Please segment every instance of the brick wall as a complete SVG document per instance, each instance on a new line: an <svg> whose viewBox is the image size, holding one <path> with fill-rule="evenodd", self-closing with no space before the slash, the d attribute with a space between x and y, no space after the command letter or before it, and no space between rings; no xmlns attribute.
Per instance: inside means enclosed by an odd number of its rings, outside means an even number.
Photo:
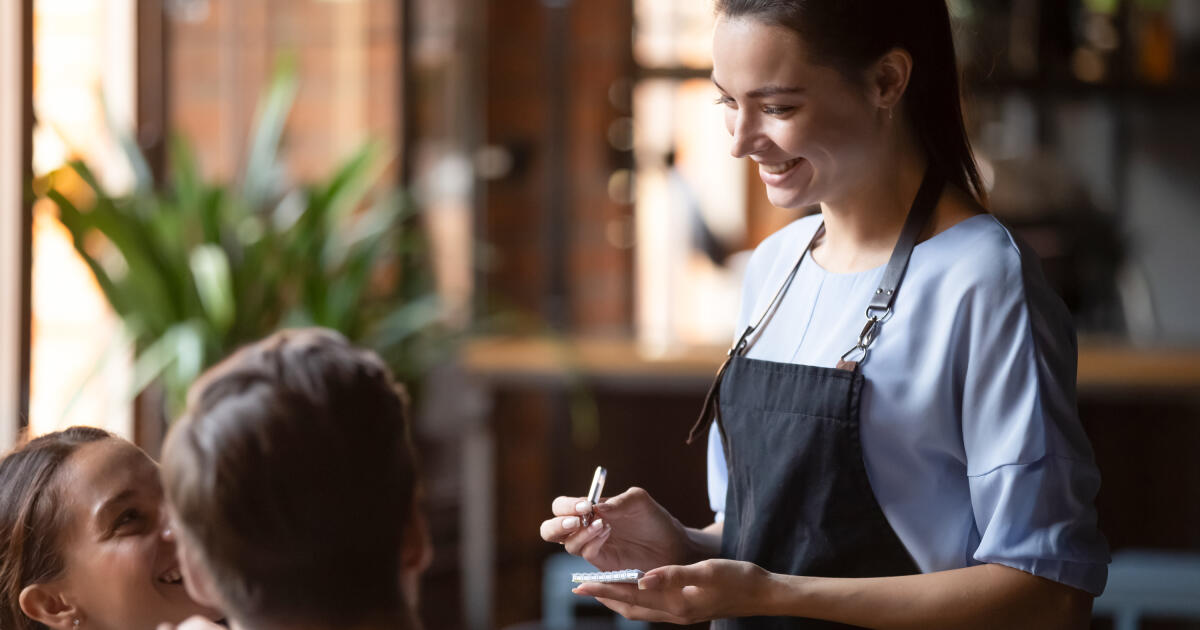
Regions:
<svg viewBox="0 0 1200 630"><path fill-rule="evenodd" d="M285 133L284 157L291 174L302 181L327 176L335 164L367 138L382 139L398 151L402 116L400 84L401 65L400 28L401 4L396 0L362 0L350 3L270 0L211 0L209 13L197 22L171 21L168 27L169 59L167 89L171 127L186 136L196 149L204 172L211 177L230 178L240 172L246 148L247 136L260 97L281 54L293 54L298 66L300 90Z"/></svg>

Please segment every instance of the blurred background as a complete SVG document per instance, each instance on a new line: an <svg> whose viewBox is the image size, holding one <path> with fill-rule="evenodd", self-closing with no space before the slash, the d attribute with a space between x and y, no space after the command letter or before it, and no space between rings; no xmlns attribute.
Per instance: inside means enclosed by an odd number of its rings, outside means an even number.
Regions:
<svg viewBox="0 0 1200 630"><path fill-rule="evenodd" d="M429 628L568 627L611 623L602 610L574 608L556 546L541 542L536 529L557 494L583 495L596 464L609 468L608 491L641 485L690 526L709 523L702 448L682 444L733 331L743 264L756 243L801 214L770 207L752 164L733 159L710 80L711 3L676 0L4 0L0 18L0 445L74 424L102 425L155 452L191 378L235 347L285 325L329 325L383 354L414 391L436 560L425 581L423 612ZM1113 627L1119 611L1143 610L1147 628L1197 628L1200 610L1200 280L1200 0L952 0L970 132L991 190L991 210L1034 246L1051 281L1073 312L1080 335L1079 408L1104 478L1098 502L1102 527L1119 559L1094 627Z"/></svg>

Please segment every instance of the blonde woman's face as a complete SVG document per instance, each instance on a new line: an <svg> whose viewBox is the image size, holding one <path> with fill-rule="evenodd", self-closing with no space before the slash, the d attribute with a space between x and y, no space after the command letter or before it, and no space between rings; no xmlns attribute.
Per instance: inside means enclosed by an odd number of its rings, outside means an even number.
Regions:
<svg viewBox="0 0 1200 630"><path fill-rule="evenodd" d="M725 123L732 137L731 155L756 161L771 204L783 208L802 208L845 195L871 164L871 156L877 153L881 139L878 108L869 104L865 88L853 84L835 69L810 62L804 42L794 30L745 17L721 18L716 23L713 40L713 79L719 93L718 103L725 107Z"/></svg>

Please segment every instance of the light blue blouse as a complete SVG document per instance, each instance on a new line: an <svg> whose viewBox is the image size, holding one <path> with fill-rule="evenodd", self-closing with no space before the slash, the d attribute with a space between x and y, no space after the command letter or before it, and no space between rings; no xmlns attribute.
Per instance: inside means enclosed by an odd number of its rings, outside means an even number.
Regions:
<svg viewBox="0 0 1200 630"><path fill-rule="evenodd" d="M1021 247L992 215L980 215L961 222L917 246L889 317L885 320L862 368L866 381L861 408L861 439L868 478L886 517L922 571L930 572L996 562L1099 595L1107 580L1108 546L1098 529L1094 501L1101 480L1077 415L1075 389L1077 346L1070 315L1044 279L1035 255ZM831 367L854 343L865 322L864 311L881 278L884 267L854 274L829 273L806 256L791 288L747 356L755 359ZM748 263L737 332L763 311L819 224L819 214L795 221L760 244ZM712 430L708 442L708 484L711 507L722 521L728 476L718 431Z"/></svg>

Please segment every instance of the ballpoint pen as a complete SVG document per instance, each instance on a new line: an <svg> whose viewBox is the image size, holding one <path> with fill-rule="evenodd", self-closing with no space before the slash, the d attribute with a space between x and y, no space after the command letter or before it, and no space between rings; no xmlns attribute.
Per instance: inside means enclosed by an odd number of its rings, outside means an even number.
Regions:
<svg viewBox="0 0 1200 630"><path fill-rule="evenodd" d="M587 496L587 500L591 507L589 513L581 516L581 523L584 528L588 527L594 514L594 507L599 501L601 497L606 477L606 469L601 466L597 466Z"/></svg>

